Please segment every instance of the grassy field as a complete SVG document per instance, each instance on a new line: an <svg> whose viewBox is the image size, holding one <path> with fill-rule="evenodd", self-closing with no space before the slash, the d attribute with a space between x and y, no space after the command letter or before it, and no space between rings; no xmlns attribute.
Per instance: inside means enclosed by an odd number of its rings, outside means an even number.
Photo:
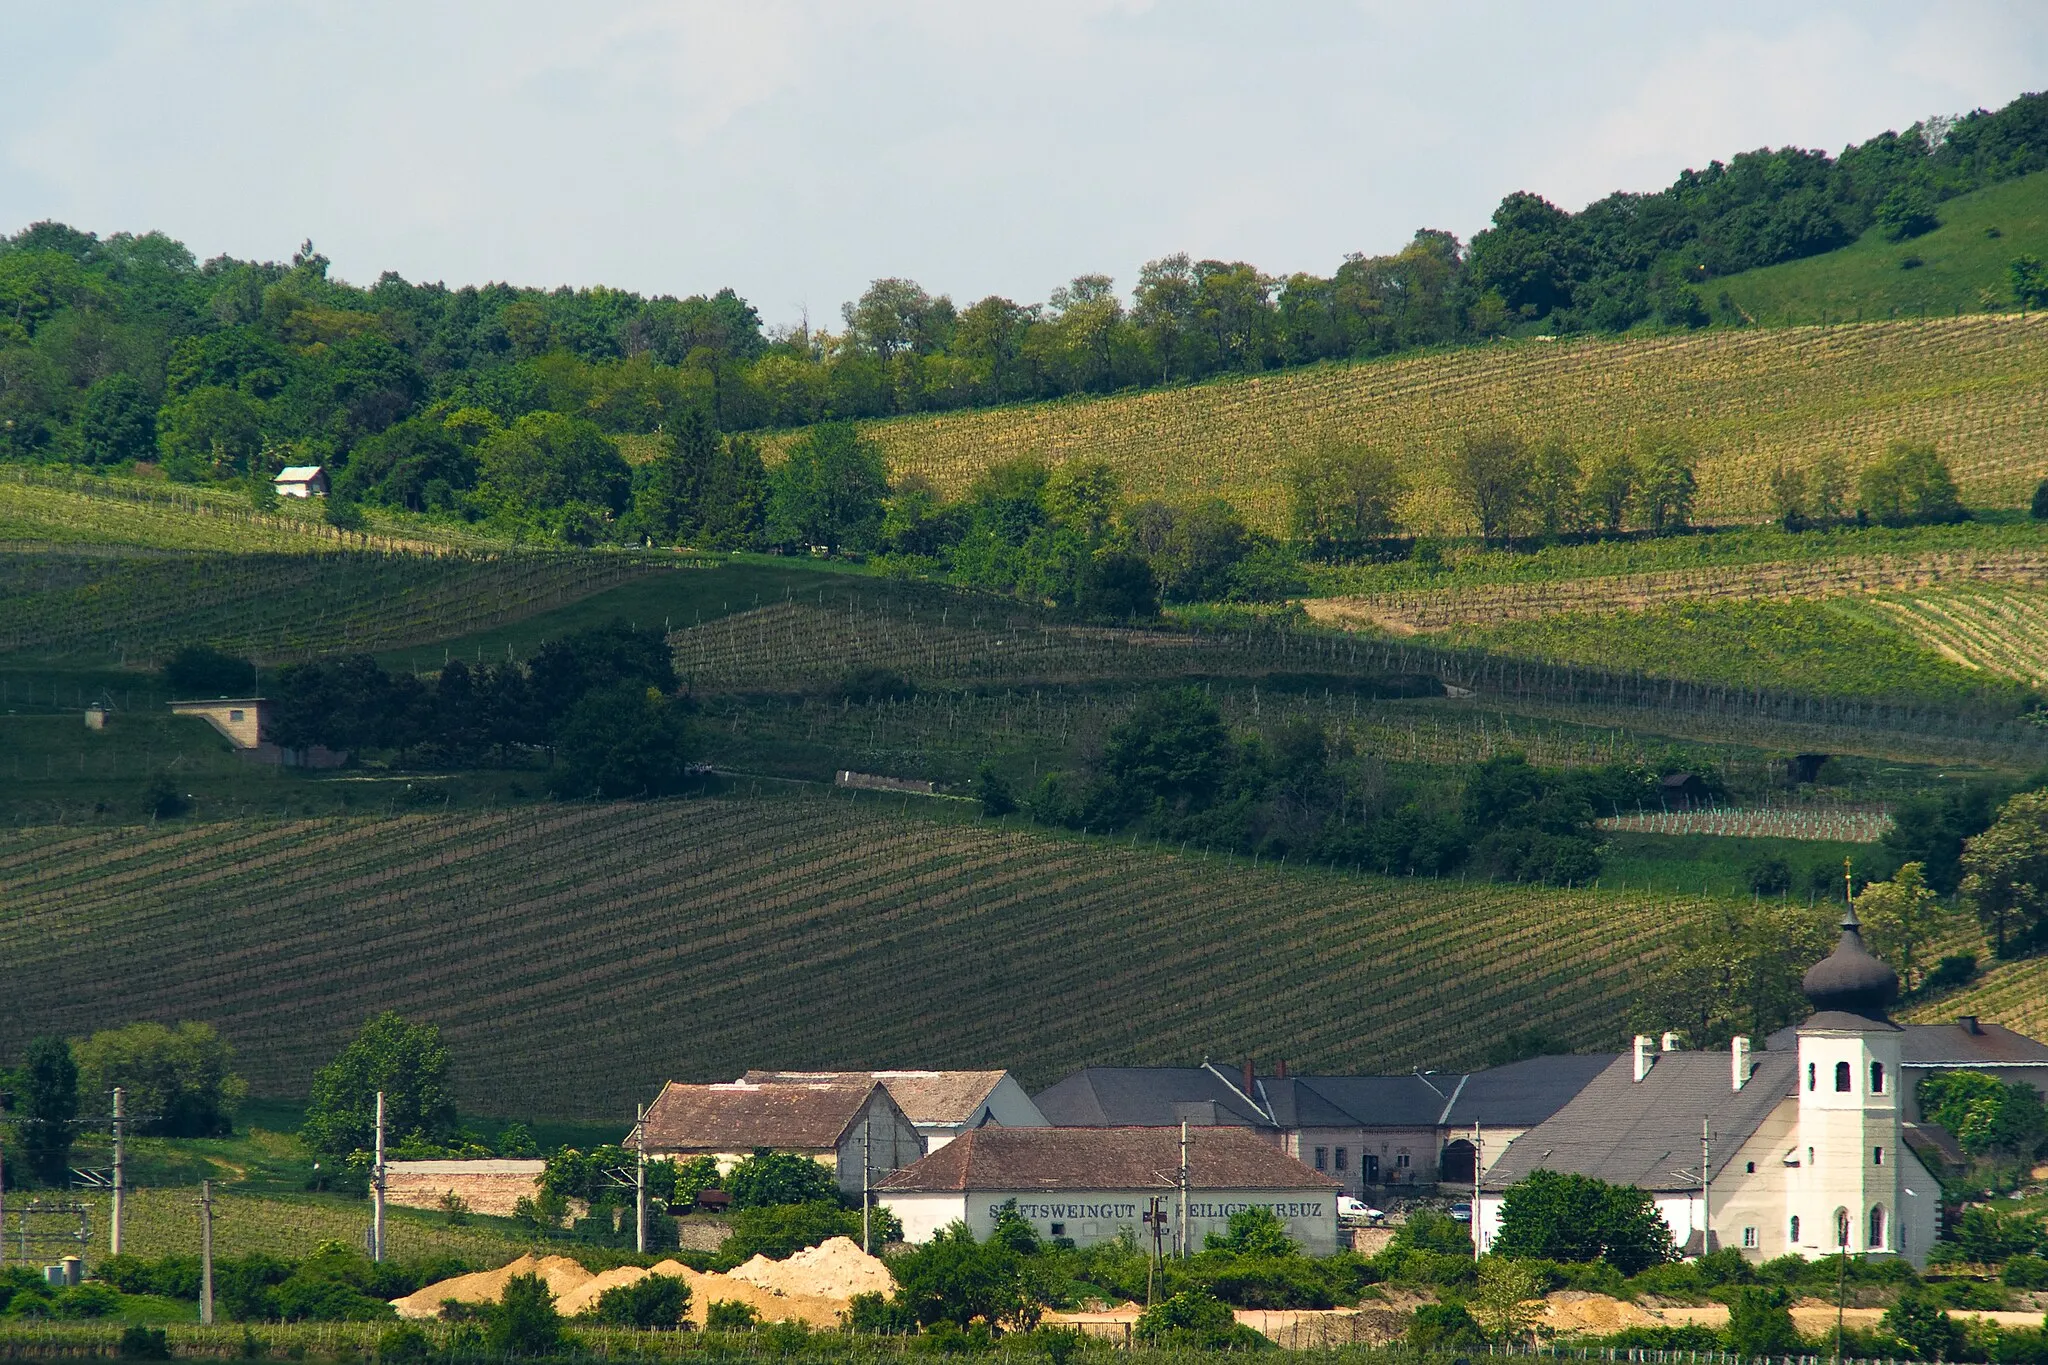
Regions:
<svg viewBox="0 0 2048 1365"><path fill-rule="evenodd" d="M1945 202L1937 210L1942 226L1907 242L1888 242L1876 228L1845 249L1747 272L1710 283L1703 291L1711 303L1724 290L1738 307L1764 324L1849 320L1981 312L1987 304L2010 305L2007 265L2018 254L2048 255L2048 173L2037 173Z"/></svg>
<svg viewBox="0 0 2048 1365"><path fill-rule="evenodd" d="M1449 459L1463 433L1497 423L1540 438L1555 434L1589 452L1662 430L1692 441L1701 456L1699 513L1707 518L1760 518L1768 513L1766 475L1784 461L1798 466L1835 451L1857 468L1895 438L1930 439L1946 453L1972 506L2018 506L2048 470L2048 319L1981 316L1841 326L1739 329L1637 339L1525 341L1373 362L1328 365L1135 394L877 422L868 428L897 472L918 471L954 493L995 460L1018 457L1107 459L1138 496L1225 495L1268 530L1282 529L1286 501L1280 473L1291 453L1328 436L1380 444L1399 456L1414 486L1403 512L1408 526L1423 533L1462 533L1470 528L1448 485Z"/></svg>
<svg viewBox="0 0 2048 1365"><path fill-rule="evenodd" d="M486 814L0 835L0 1055L11 1055L33 1031L78 1033L130 1018L207 1019L229 1037L258 1093L303 1094L312 1072L371 1012L390 1007L443 1026L465 1107L502 1114L626 1115L664 1079L726 1079L751 1066L1010 1065L1040 1085L1083 1063L1190 1061L1253 1050L1307 1067L1387 1069L1472 1062L1502 1027L1540 1022L1578 1045L1615 1044L1621 1007L1704 904L1686 896L1394 880L1285 868L999 827L889 800L740 798L645 804L532 807Z"/></svg>

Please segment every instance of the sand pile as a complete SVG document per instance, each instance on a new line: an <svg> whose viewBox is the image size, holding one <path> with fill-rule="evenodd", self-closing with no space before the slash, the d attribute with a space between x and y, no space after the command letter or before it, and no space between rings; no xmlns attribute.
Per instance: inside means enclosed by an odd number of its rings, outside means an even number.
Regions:
<svg viewBox="0 0 2048 1365"><path fill-rule="evenodd" d="M1583 1291L1564 1290L1551 1293L1545 1297L1545 1324L1561 1334L1581 1334L1608 1335L1630 1327L1662 1325L1660 1319L1640 1307L1606 1295Z"/></svg>
<svg viewBox="0 0 2048 1365"><path fill-rule="evenodd" d="M535 1257L529 1253L496 1270L466 1274L427 1286L411 1295L391 1301L402 1318L427 1319L438 1317L442 1303L451 1300L467 1303L496 1303L501 1299L506 1281L521 1274L538 1274L559 1301L595 1277L572 1259L560 1256Z"/></svg>
<svg viewBox="0 0 2048 1365"><path fill-rule="evenodd" d="M847 1299L862 1293L892 1294L896 1285L884 1262L862 1251L849 1237L834 1237L817 1246L800 1250L779 1263L758 1255L730 1272L729 1276L782 1294Z"/></svg>
<svg viewBox="0 0 2048 1365"><path fill-rule="evenodd" d="M443 1302L495 1303L501 1300L505 1283L516 1274L538 1273L556 1295L557 1311L570 1318L593 1307L605 1291L657 1273L682 1279L691 1289L689 1317L701 1327L712 1301L734 1301L749 1304L768 1322L795 1318L815 1327L834 1327L856 1293L894 1291L894 1281L881 1261L862 1252L849 1238L839 1237L777 1263L759 1255L728 1274L697 1272L671 1259L649 1268L623 1267L595 1275L568 1258L524 1256L497 1270L460 1276L427 1287L392 1303L402 1318L436 1318Z"/></svg>

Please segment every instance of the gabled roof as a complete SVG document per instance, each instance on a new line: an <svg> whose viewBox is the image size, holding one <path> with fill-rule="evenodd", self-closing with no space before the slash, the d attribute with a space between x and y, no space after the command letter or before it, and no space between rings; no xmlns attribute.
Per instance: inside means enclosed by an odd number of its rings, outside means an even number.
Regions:
<svg viewBox="0 0 2048 1365"><path fill-rule="evenodd" d="M740 1081L752 1085L881 1083L915 1125L956 1125L970 1122L1008 1072L1001 1070L959 1071L899 1070L891 1071L806 1072L749 1070Z"/></svg>
<svg viewBox="0 0 2048 1365"><path fill-rule="evenodd" d="M931 1155L884 1178L879 1193L1069 1190L1082 1191L1172 1189L1177 1185L1180 1156L1179 1129L1159 1127L1055 1128L984 1128L968 1132ZM1241 1127L1191 1127L1188 1131L1188 1181L1190 1190L1312 1190L1340 1188L1337 1181L1314 1171L1257 1134Z"/></svg>
<svg viewBox="0 0 2048 1365"><path fill-rule="evenodd" d="M653 1150L721 1152L766 1148L789 1151L833 1149L837 1147L878 1091L893 1106L884 1087L872 1081L846 1084L784 1084L764 1086L741 1084L686 1085L670 1082L644 1116L646 1145Z"/></svg>
<svg viewBox="0 0 2048 1365"><path fill-rule="evenodd" d="M2031 1065L2048 1067L2048 1045L2004 1026L1972 1019L1969 1026L1960 1021L1941 1024L1908 1024L1901 1026L1901 1059L1904 1065L1915 1067L1950 1067ZM1770 1049L1796 1050L1796 1024L1769 1036Z"/></svg>
<svg viewBox="0 0 2048 1365"><path fill-rule="evenodd" d="M1453 1128L1470 1126L1475 1122L1484 1127L1527 1127L1549 1119L1579 1094L1616 1060L1615 1053L1539 1056L1476 1072L1465 1078L1445 1112L1443 1122Z"/></svg>
<svg viewBox="0 0 2048 1365"><path fill-rule="evenodd" d="M1280 1127L1412 1126L1434 1127L1460 1077L1435 1075L1427 1079L1413 1074L1386 1076L1313 1076L1260 1078L1256 1084Z"/></svg>
<svg viewBox="0 0 2048 1365"><path fill-rule="evenodd" d="M1072 1074L1033 1098L1048 1123L1060 1127L1150 1126L1177 1127L1183 1120L1195 1126L1272 1126L1268 1117L1230 1082L1209 1067L1090 1067Z"/></svg>
<svg viewBox="0 0 2048 1365"><path fill-rule="evenodd" d="M274 478L273 482L306 482L315 477L324 476L323 466L314 465L310 466L286 466Z"/></svg>
<svg viewBox="0 0 2048 1365"><path fill-rule="evenodd" d="M1717 1175L1776 1107L1797 1092L1796 1055L1786 1052L1753 1054L1752 1077L1739 1092L1732 1088L1730 1055L1725 1052L1660 1052L1644 1081L1634 1082L1632 1056L1617 1057L1559 1112L1514 1140L1483 1178L1486 1190L1504 1189L1538 1169L1577 1174L1650 1190L1684 1190L1698 1187L1702 1117L1712 1128L1711 1173Z"/></svg>

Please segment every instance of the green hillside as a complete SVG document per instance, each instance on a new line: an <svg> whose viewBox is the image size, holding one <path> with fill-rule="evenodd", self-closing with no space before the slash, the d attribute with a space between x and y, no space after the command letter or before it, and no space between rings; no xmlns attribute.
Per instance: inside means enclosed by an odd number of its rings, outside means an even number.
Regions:
<svg viewBox="0 0 2048 1365"><path fill-rule="evenodd" d="M1541 1024L1581 1045L1615 1044L1620 1010L1705 904L1683 897L1340 876L932 818L864 800L726 799L543 808L484 814L89 832L44 829L1 835L0 1054L11 1055L35 1032L81 1033L126 1018L205 1018L231 1039L260 1094L303 1094L312 1071L366 1015L389 1006L442 1024L452 1048L465 1107L496 1113L617 1114L665 1078L729 1078L749 1066L1013 1065L1041 1084L1082 1063L1189 1061L1253 1050L1315 1067L1382 1069L1473 1062L1503 1029Z"/></svg>
<svg viewBox="0 0 2048 1365"><path fill-rule="evenodd" d="M1710 284L1704 292L1717 298L1723 291L1741 311L1764 325L1855 321L1974 313L2012 306L2007 264L2022 253L2048 258L2048 172L2037 173L1950 200L1938 206L1941 227L1919 237L1895 243L1873 228L1847 247L1829 253L1736 274Z"/></svg>

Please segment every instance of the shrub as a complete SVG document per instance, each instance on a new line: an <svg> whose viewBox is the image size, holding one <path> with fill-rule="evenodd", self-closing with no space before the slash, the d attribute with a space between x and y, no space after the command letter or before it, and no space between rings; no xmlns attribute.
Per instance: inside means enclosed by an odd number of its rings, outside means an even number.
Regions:
<svg viewBox="0 0 2048 1365"><path fill-rule="evenodd" d="M122 1296L118 1291L102 1283L88 1282L65 1290L56 1297L54 1305L54 1316L60 1319L71 1320L98 1319L116 1314L121 1308Z"/></svg>
<svg viewBox="0 0 2048 1365"><path fill-rule="evenodd" d="M2048 1289L2048 1260L2034 1254L2019 1254L2009 1258L2002 1269L2000 1278L2002 1283L2011 1289L2024 1290Z"/></svg>
<svg viewBox="0 0 2048 1365"><path fill-rule="evenodd" d="M500 1302L491 1314L488 1335L489 1350L500 1355L529 1356L550 1354L560 1346L562 1338L561 1321L554 1304L554 1295L546 1283L533 1273L511 1277L505 1284Z"/></svg>
<svg viewBox="0 0 2048 1365"><path fill-rule="evenodd" d="M138 1324L126 1327L119 1340L118 1353L121 1358L143 1360L170 1360L170 1353L165 1330L161 1328L150 1328Z"/></svg>
<svg viewBox="0 0 2048 1365"><path fill-rule="evenodd" d="M1789 891L1793 882L1793 875L1789 865L1783 857L1769 856L1751 862L1745 870L1745 877L1751 890L1757 895L1778 895Z"/></svg>
<svg viewBox="0 0 2048 1365"><path fill-rule="evenodd" d="M387 1330L379 1337L376 1349L376 1357L379 1362L394 1362L398 1365L407 1365L424 1360L433 1353L433 1340L418 1324L402 1323Z"/></svg>
<svg viewBox="0 0 2048 1365"><path fill-rule="evenodd" d="M844 1209L835 1201L813 1201L804 1203L742 1209L731 1217L731 1232L720 1247L721 1260L736 1265L756 1255L782 1260L796 1251L819 1244L837 1235L859 1240L861 1233L860 1211ZM872 1239L877 1244L900 1238L901 1226L885 1208L870 1210Z"/></svg>
<svg viewBox="0 0 2048 1365"><path fill-rule="evenodd" d="M681 1278L651 1272L640 1279L605 1290L594 1305L592 1315L602 1323L646 1329L673 1329L683 1320L690 1300L690 1288Z"/></svg>
<svg viewBox="0 0 2048 1365"><path fill-rule="evenodd" d="M1798 1352L1805 1344L1793 1323L1789 1310L1792 1295L1786 1289L1776 1286L1758 1286L1739 1289L1732 1303L1728 1331L1729 1348L1741 1356L1783 1355Z"/></svg>
<svg viewBox="0 0 2048 1365"><path fill-rule="evenodd" d="M1406 1345L1421 1353L1450 1354L1484 1350L1488 1344L1477 1323L1463 1305L1456 1303L1423 1304L1413 1314L1405 1335Z"/></svg>
<svg viewBox="0 0 2048 1365"><path fill-rule="evenodd" d="M1155 1347L1176 1347L1200 1349L1253 1349L1271 1343L1254 1331L1237 1324L1230 1307L1198 1288L1177 1293L1143 1312L1132 1329L1135 1338Z"/></svg>
<svg viewBox="0 0 2048 1365"><path fill-rule="evenodd" d="M2034 490L2030 503L2030 514L2033 520L2048 520L2048 479L2044 479Z"/></svg>
<svg viewBox="0 0 2048 1365"><path fill-rule="evenodd" d="M1963 1330L1942 1309L1936 1297L1925 1290L1914 1288L1903 1292L1881 1320L1885 1331L1905 1344L1920 1358L1930 1360L1954 1359L1963 1343Z"/></svg>
<svg viewBox="0 0 2048 1365"><path fill-rule="evenodd" d="M1567 1261L1605 1260L1627 1275L1675 1258L1670 1233L1647 1192L1628 1186L1617 1186L1579 1175L1538 1170L1508 1189L1503 1199L1500 1228L1493 1250L1510 1258L1539 1257Z"/></svg>
<svg viewBox="0 0 2048 1365"><path fill-rule="evenodd" d="M736 1300L714 1300L707 1306L705 1330L724 1332L751 1331L759 1325L760 1315L755 1306Z"/></svg>

